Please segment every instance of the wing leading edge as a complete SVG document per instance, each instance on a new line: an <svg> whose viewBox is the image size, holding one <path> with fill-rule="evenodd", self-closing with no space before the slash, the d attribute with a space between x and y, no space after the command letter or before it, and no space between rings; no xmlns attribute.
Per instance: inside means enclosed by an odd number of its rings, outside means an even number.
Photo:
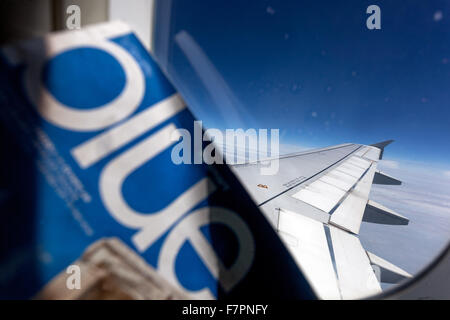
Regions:
<svg viewBox="0 0 450 320"><path fill-rule="evenodd" d="M373 183L380 184L400 185L400 181L377 171L378 160L382 159L385 147L393 141L389 140L371 145L346 144L283 156L278 159L274 159L234 166L232 168L274 227L319 296L325 299L350 299L361 298L381 292L380 282L395 283L409 277L408 273L385 260L365 250L358 237L362 221L382 224L405 225L409 222L407 218L369 199L370 188ZM279 161L279 172L272 176L263 176L259 174L260 167L267 165L267 161Z"/></svg>

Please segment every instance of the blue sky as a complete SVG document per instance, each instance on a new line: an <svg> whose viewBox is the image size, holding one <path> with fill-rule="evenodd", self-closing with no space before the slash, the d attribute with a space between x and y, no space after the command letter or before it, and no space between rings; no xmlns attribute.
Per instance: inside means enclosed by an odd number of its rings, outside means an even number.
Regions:
<svg viewBox="0 0 450 320"><path fill-rule="evenodd" d="M351 142L368 144L388 139L396 139L396 144L389 149L389 158L428 163L443 170L448 169L450 126L450 5L447 1L348 1L344 2L334 1L226 1L172 1L171 21L168 35L170 40L168 48L156 42L157 56L197 117L208 127L221 128L280 128L281 144L315 147ZM209 66L192 64L186 49L177 39L180 33L185 33L209 61ZM367 30L366 25L366 9L371 3L381 7L381 30ZM215 69L217 79L210 75L202 80L201 73L209 67Z"/></svg>

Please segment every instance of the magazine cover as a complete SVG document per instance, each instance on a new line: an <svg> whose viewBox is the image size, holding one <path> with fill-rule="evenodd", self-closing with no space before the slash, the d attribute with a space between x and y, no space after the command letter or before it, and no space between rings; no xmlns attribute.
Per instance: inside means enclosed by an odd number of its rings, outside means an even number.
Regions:
<svg viewBox="0 0 450 320"><path fill-rule="evenodd" d="M1 218L2 235L0 289L0 298L38 298L44 287L56 279L63 298L77 284L66 280L82 261L98 261L99 246L110 247L117 257L128 256L134 270L140 269L145 279L150 274L167 284L177 298L224 299L239 297L314 298L314 294L279 238L226 165L219 165L174 163L173 156L192 158L192 163L199 154L185 154L175 147L182 136L190 133L195 138L200 136L200 144L212 144L202 140L202 132L183 100L130 29L124 23L114 22L85 28L79 31L66 31L5 47L1 49L0 96L2 131L1 179L2 183ZM81 274L81 285L91 281L101 263Z"/></svg>

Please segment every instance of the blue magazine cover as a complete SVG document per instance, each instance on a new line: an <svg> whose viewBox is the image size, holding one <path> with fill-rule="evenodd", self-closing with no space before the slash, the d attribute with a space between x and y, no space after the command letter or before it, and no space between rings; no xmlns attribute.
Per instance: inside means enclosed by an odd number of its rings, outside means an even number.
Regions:
<svg viewBox="0 0 450 320"><path fill-rule="evenodd" d="M0 51L0 138L2 151L0 175L0 238L0 299L32 298L47 283L80 256L89 245L102 238L117 237L140 256L171 284L193 298L208 299L256 298L279 299L314 299L315 295L279 238L226 165L175 164L171 159L179 128L195 134L194 118L180 96L166 78L150 55L127 26L121 23L109 23L86 28L82 30L57 33L4 48Z"/></svg>

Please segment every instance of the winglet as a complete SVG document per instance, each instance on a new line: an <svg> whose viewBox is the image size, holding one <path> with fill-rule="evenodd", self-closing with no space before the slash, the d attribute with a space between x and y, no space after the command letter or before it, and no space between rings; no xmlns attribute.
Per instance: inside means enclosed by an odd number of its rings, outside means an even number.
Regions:
<svg viewBox="0 0 450 320"><path fill-rule="evenodd" d="M380 149L381 149L380 158L381 160L383 155L384 149L385 147L395 141L393 140L387 140L385 141L373 144L370 146L376 147Z"/></svg>

